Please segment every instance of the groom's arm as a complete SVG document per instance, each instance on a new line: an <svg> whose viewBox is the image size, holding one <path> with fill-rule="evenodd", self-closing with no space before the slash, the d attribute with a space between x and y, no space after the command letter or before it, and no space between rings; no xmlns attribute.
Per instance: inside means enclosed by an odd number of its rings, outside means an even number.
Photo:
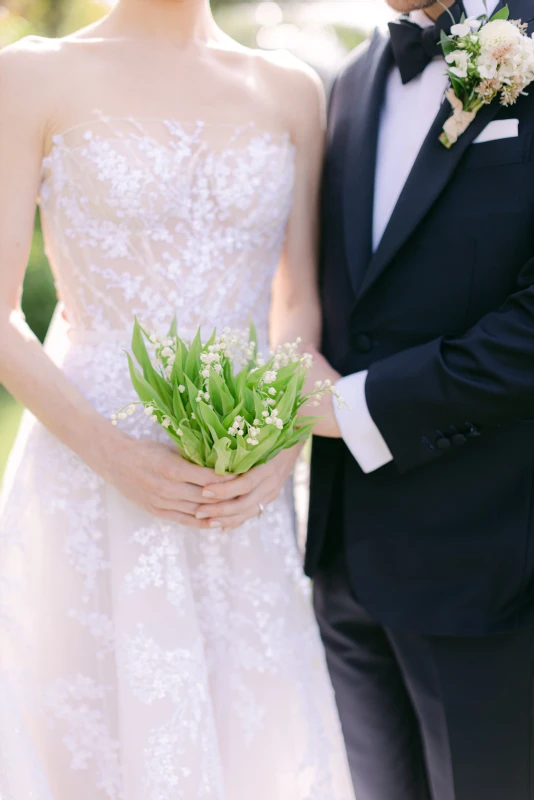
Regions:
<svg viewBox="0 0 534 800"><path fill-rule="evenodd" d="M498 310L487 314L461 337L442 337L377 362L370 368L362 388L362 373L343 379L342 391L352 408L338 416L343 438L365 471L371 471L386 463L388 450L401 472L422 465L463 446L469 447L471 440L493 429L534 417L534 257L521 270L518 282L519 290ZM374 432L375 455L382 447L383 459L367 470L358 440L369 436ZM361 423L358 417L365 405ZM370 427L366 412L373 422Z"/></svg>

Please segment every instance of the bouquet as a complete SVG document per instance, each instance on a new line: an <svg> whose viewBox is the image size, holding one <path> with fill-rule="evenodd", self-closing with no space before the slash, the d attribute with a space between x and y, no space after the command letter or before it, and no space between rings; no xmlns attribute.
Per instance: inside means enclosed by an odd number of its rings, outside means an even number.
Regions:
<svg viewBox="0 0 534 800"><path fill-rule="evenodd" d="M519 21L509 21L509 10L507 6L489 20L484 16L477 18L462 18L460 24L453 25L449 37L442 30L441 41L446 61L450 65L447 72L452 85L445 94L453 109L453 114L444 125L440 140L445 147L450 148L467 129L483 106L491 103L498 97L503 106L513 105L528 85L534 81L534 35L529 37L527 31L527 24Z"/></svg>
<svg viewBox="0 0 534 800"><path fill-rule="evenodd" d="M133 358L127 353L131 380L139 402L129 404L111 417L113 425L133 414L139 404L154 423L162 427L175 444L183 458L198 465L214 469L217 474L241 474L307 439L318 418L299 414L305 404L316 404L321 394L331 392L344 402L329 381L317 382L312 394L303 394L303 388L311 362L310 354L298 354L299 341L278 347L265 363L258 351L256 333L252 323L249 332L232 331L226 327L218 337L215 330L208 342L202 344L200 329L189 346L179 337L175 320L166 338L151 335L136 319L132 339ZM235 371L240 358L244 364Z"/></svg>

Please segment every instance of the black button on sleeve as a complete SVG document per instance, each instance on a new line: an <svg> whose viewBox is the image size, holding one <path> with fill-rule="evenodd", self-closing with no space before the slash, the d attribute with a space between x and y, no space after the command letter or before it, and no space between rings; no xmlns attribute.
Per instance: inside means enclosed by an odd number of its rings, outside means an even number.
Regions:
<svg viewBox="0 0 534 800"><path fill-rule="evenodd" d="M466 435L469 437L476 437L481 435L479 428L472 423L470 422L466 422L467 431Z"/></svg>

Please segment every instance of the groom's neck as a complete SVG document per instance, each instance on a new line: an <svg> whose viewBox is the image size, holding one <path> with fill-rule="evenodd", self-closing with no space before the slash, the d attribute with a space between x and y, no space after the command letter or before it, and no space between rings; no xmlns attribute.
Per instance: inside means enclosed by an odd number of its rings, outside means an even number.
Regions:
<svg viewBox="0 0 534 800"><path fill-rule="evenodd" d="M424 9L426 15L435 22L444 12L445 14L445 9L450 7L454 4L455 0L441 0L441 2L438 2Z"/></svg>

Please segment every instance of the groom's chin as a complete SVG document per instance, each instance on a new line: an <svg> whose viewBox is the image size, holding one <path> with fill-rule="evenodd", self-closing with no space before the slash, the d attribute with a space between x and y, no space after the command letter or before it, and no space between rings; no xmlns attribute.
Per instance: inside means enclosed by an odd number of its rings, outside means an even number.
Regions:
<svg viewBox="0 0 534 800"><path fill-rule="evenodd" d="M386 0L389 6L393 8L396 11L402 13L408 13L417 10L429 8L437 4L435 0Z"/></svg>

